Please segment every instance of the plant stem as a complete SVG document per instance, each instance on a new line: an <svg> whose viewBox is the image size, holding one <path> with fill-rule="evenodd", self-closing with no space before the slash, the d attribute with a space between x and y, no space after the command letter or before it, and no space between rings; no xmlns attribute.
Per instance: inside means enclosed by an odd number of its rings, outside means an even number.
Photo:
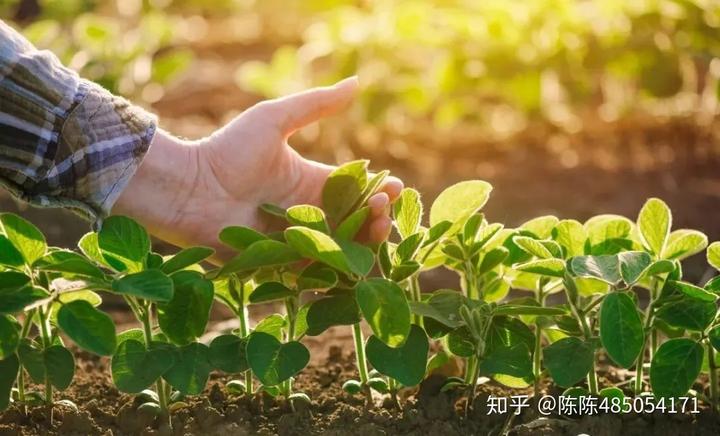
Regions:
<svg viewBox="0 0 720 436"><path fill-rule="evenodd" d="M295 337L295 331L298 306L298 298L293 296L285 299L285 303L288 321L288 331L286 339L286 342L294 341ZM284 382L284 393L287 399L292 393L292 378L290 378ZM295 408L293 402L289 401L292 410L295 412Z"/></svg>
<svg viewBox="0 0 720 436"><path fill-rule="evenodd" d="M534 397L538 399L539 393L542 368L542 327L538 318L535 321L535 340L533 356L533 366L534 388ZM544 287L540 286L536 295L536 298L541 307L544 306Z"/></svg>
<svg viewBox="0 0 720 436"><path fill-rule="evenodd" d="M38 313L40 320L40 328L42 341L44 349L51 347L51 341L48 318L46 310L48 308L38 307ZM53 388L48 375L46 374L44 382L45 386L45 402L52 407L53 399ZM51 421L52 423L52 409L50 409Z"/></svg>
<svg viewBox="0 0 720 436"><path fill-rule="evenodd" d="M353 334L356 358L356 365L358 369L360 379L366 398L366 406L369 407L372 405L372 394L370 388L367 384L369 378L368 374L368 370L364 347L364 339L360 323L353 324Z"/></svg>
<svg viewBox="0 0 720 436"><path fill-rule="evenodd" d="M397 383L395 379L391 377L388 377L388 387L390 391L391 395L391 398L395 407L399 409L400 408L400 404L398 400L397 393Z"/></svg>
<svg viewBox="0 0 720 436"><path fill-rule="evenodd" d="M144 337L146 345L146 349L150 349L152 341L152 306L149 302L141 312L140 314L142 315L140 320L143 326ZM157 392L162 416L167 416L169 425L172 426L168 409L168 399L166 393L164 381L161 378L156 381L156 390ZM134 302L136 307L138 302Z"/></svg>
<svg viewBox="0 0 720 436"><path fill-rule="evenodd" d="M572 313L580 324L583 331L584 340L589 341L592 337L592 332L585 316L585 314L580 311L568 290L567 284L565 287L566 297ZM587 377L588 387L591 394L597 394L598 389L597 377L595 363L595 352L593 352L593 362L591 370ZM572 280L571 278L566 280Z"/></svg>
<svg viewBox="0 0 720 436"><path fill-rule="evenodd" d="M249 334L249 323L247 309L245 305L245 288L244 283L238 279L236 275L234 275L230 278L229 285L235 287L239 284L239 291L238 306L235 313L239 320L239 330L241 338L246 338ZM250 396L253 391L253 379L251 370L247 369L244 374L245 380L246 391Z"/></svg>
<svg viewBox="0 0 720 436"><path fill-rule="evenodd" d="M705 342L706 344L708 356L709 372L710 396L710 401L712 405L713 410L716 411L718 410L718 386L717 367L715 359L715 351L712 345L709 340Z"/></svg>
<svg viewBox="0 0 720 436"><path fill-rule="evenodd" d="M35 309L31 309L25 316L20 334L20 340L24 339L27 337L32 326L32 320L35 314ZM18 398L21 403L25 403L25 385L24 370L21 366L18 373L17 381L18 391Z"/></svg>
<svg viewBox="0 0 720 436"><path fill-rule="evenodd" d="M655 304L655 292L651 291L651 300L646 309L645 314L644 326L643 327L644 337L640 353L639 353L636 364L634 391L635 395L639 395L643 389L643 368L645 359L644 357L648 339L647 341L648 332L652 324L653 316L653 312ZM650 333L651 339L651 358L653 353L653 348L657 347L657 337L654 331ZM651 286L654 290L655 285Z"/></svg>
<svg viewBox="0 0 720 436"><path fill-rule="evenodd" d="M415 273L409 280L409 286L411 301L419 302L422 299L421 292L417 275ZM417 325L422 326L422 316L415 314L413 314L413 322Z"/></svg>

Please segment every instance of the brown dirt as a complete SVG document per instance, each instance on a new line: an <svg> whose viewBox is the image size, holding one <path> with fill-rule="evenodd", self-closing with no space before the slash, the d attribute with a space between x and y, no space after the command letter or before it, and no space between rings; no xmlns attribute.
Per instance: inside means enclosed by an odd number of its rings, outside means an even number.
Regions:
<svg viewBox="0 0 720 436"><path fill-rule="evenodd" d="M465 400L455 393L441 393L442 376L433 376L424 382L419 389L401 391L401 409L394 408L391 401L377 397L375 407L367 409L361 396L348 396L340 387L345 380L356 377L353 356L339 347L331 346L324 363L311 365L298 376L294 390L307 393L313 399L311 407L292 412L283 401L278 402L269 397L255 398L228 396L222 387L229 377L213 373L204 396L184 400L190 405L173 413L173 427L136 412L139 401L132 396L120 393L111 384L107 359L78 353L79 368L73 385L56 397L71 400L79 406L79 413L65 407L55 407L53 425L48 421L45 407L29 408L27 415L15 406L0 415L0 436L23 435L183 435L188 434L221 435L233 434L328 435L376 435L397 434L476 435L499 434L504 427L509 435L573 435L581 433L596 435L637 434L672 435L720 435L720 417L702 406L700 414L604 415L576 417L559 416L541 417L529 407L519 416L488 414L487 399L489 395L508 396L531 391L507 389L493 383L479 385L474 407L465 418L463 411ZM612 383L622 379L624 372L605 368L600 379ZM560 390L546 386L548 393L559 396Z"/></svg>

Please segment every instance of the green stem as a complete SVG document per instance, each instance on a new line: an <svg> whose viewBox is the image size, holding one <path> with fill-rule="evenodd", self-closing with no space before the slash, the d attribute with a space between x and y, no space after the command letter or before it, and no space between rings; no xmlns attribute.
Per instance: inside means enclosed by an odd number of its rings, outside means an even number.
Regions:
<svg viewBox="0 0 720 436"><path fill-rule="evenodd" d="M712 405L714 411L718 411L718 388L717 367L715 359L715 351L712 345L709 340L706 341L706 345L708 356L709 372L710 394L710 401Z"/></svg>
<svg viewBox="0 0 720 436"><path fill-rule="evenodd" d="M20 340L24 339L27 337L32 326L32 320L35 314L36 310L32 309L25 316L20 334ZM18 391L18 398L21 403L25 403L25 384L24 369L21 367L18 373L17 381Z"/></svg>
<svg viewBox="0 0 720 436"><path fill-rule="evenodd" d="M592 332L584 313L580 311L575 302L569 293L567 284L565 287L566 297L572 313L576 319L580 324L583 331L583 336L586 341L590 341L592 338ZM597 394L598 390L598 386L595 359L595 352L593 352L593 362L591 370L587 377L588 387L591 394Z"/></svg>
<svg viewBox="0 0 720 436"><path fill-rule="evenodd" d="M411 301L420 302L422 298L418 279L417 275L413 275L409 280L409 291ZM413 323L417 325L422 326L422 316L413 313L412 317L413 319Z"/></svg>
<svg viewBox="0 0 720 436"><path fill-rule="evenodd" d="M45 350L51 346L51 340L48 317L46 311L47 308L40 307L38 309L38 313L40 320L40 328L43 347ZM45 386L45 400L48 405L52 405L53 401L53 388L50 380L48 375L46 374L44 382Z"/></svg>
<svg viewBox="0 0 720 436"><path fill-rule="evenodd" d="M149 303L145 305L144 309L140 309L136 301L129 299L129 301L133 301L131 307L135 306L141 316L140 320L142 324L143 328L144 337L146 345L146 349L150 348L153 339L152 332L152 305ZM165 383L161 378L156 381L156 389L158 396L160 409L162 415L167 417L171 426L170 415L168 412L168 398L166 394Z"/></svg>
<svg viewBox="0 0 720 436"><path fill-rule="evenodd" d="M238 304L237 310L235 311L236 315L239 320L239 329L240 337L245 339L249 334L249 322L247 310L245 304L245 288L244 283L238 279L236 275L233 275L230 280L230 285L236 289L239 284L239 290L237 302ZM247 369L244 375L245 381L246 391L250 396L254 390L253 387L253 379L251 369Z"/></svg>
<svg viewBox="0 0 720 436"><path fill-rule="evenodd" d="M653 321L653 312L655 304L655 293L651 291L651 300L646 309L643 331L644 333L642 346L636 362L634 390L635 395L639 395L643 390L643 385L644 357L648 341L647 337ZM657 346L657 338L654 331L650 333L651 351L651 356L653 352L653 348Z"/></svg>
<svg viewBox="0 0 720 436"><path fill-rule="evenodd" d="M357 323L353 325L353 335L355 347L356 357L356 365L357 365L361 383L364 385L368 382L368 371L365 353L364 348L364 339L360 324L361 323Z"/></svg>
<svg viewBox="0 0 720 436"><path fill-rule="evenodd" d="M535 332L535 340L533 356L534 396L537 399L539 395L542 367L542 327L539 319L536 319L535 324L536 327ZM540 286L536 295L536 299L540 306L544 306L544 287Z"/></svg>
<svg viewBox="0 0 720 436"><path fill-rule="evenodd" d="M298 303L297 297L290 297L285 299L285 303L288 322L288 331L286 341L290 342L295 340L296 320L297 319ZM292 377L284 382L284 393L287 399L292 393ZM294 404L290 400L290 405L293 412L295 411Z"/></svg>

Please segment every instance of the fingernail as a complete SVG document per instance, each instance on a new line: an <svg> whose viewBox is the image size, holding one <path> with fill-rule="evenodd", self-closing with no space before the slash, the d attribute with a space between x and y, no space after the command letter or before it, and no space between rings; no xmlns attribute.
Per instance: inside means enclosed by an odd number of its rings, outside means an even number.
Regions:
<svg viewBox="0 0 720 436"><path fill-rule="evenodd" d="M336 87L340 87L347 86L351 83L354 87L359 85L359 79L357 75L353 75L340 81L335 84Z"/></svg>

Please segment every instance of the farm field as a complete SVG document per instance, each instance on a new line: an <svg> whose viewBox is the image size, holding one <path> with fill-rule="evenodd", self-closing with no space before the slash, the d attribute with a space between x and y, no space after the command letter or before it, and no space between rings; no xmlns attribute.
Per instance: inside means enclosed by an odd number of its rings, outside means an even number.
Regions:
<svg viewBox="0 0 720 436"><path fill-rule="evenodd" d="M29 207L0 192L0 434L178 434L514 434L719 434L720 271L720 127L718 123L720 3L713 1L530 1L521 3L454 1L225 1L209 3L191 0L75 2L0 0L0 17L84 76L158 114L161 128L192 140L206 136L258 102L359 75L359 97L346 112L299 131L288 141L302 156L340 166L327 180L320 204L261 208L278 223L277 231L260 232L237 223L218 234L219 244L233 255L218 262L208 247L177 247L155 238L131 217L111 216L97 232L71 212ZM388 174L401 178L406 186L389 210L394 228L387 243L373 244L363 238L371 198Z"/></svg>

